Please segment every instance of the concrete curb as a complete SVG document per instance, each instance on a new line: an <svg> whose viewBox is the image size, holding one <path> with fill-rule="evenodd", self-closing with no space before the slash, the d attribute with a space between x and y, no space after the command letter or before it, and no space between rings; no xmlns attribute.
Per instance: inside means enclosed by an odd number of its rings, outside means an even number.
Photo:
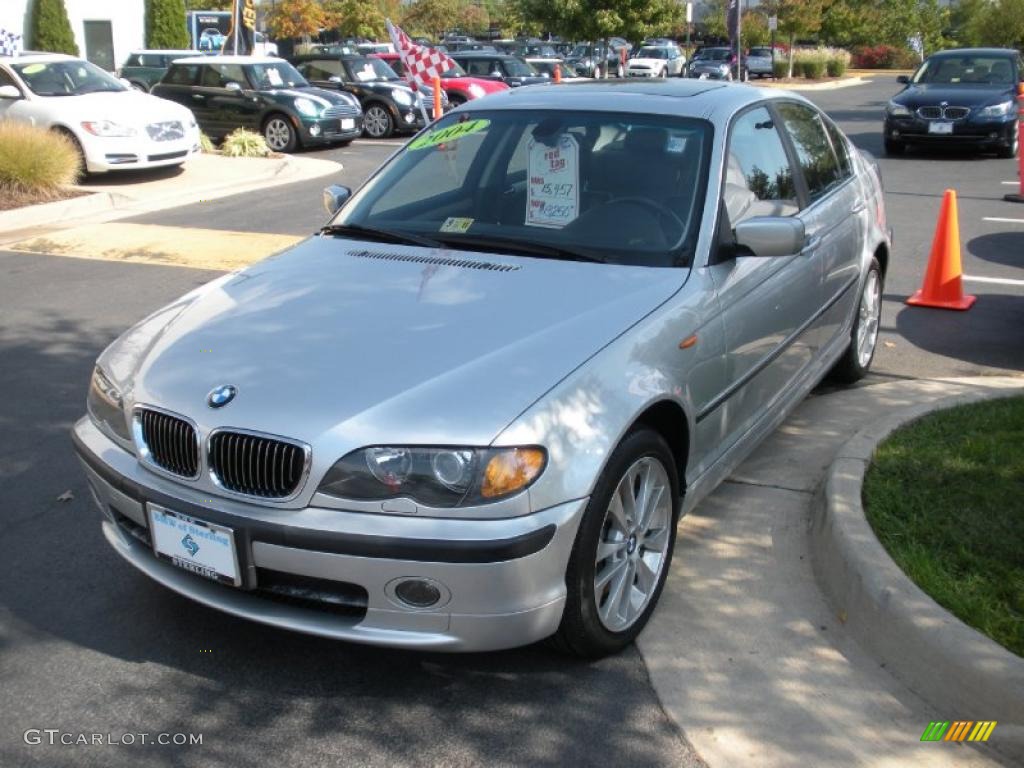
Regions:
<svg viewBox="0 0 1024 768"><path fill-rule="evenodd" d="M341 164L314 158L287 156L279 159L266 160L259 174L225 182L190 185L186 190L178 186L168 186L167 191L154 195L148 190L139 192L137 196L123 192L97 190L90 194L66 200L29 206L0 213L0 236L36 227L61 226L87 218L93 221L109 221L143 213L166 209L193 202L204 195L228 196L289 183L318 178L341 170Z"/></svg>
<svg viewBox="0 0 1024 768"><path fill-rule="evenodd" d="M757 87L782 89L792 91L821 91L834 90L866 84L867 81L858 76L827 82L802 84L798 83L766 82L757 81L753 82L748 82L745 84Z"/></svg>
<svg viewBox="0 0 1024 768"><path fill-rule="evenodd" d="M898 428L932 412L963 404L1023 394L1024 386L1005 389L967 392L899 411L863 429L841 447L815 499L810 526L810 545L815 576L847 630L888 669L934 708L942 719L996 720L1000 723L999 738L990 743L994 749L1019 761L1024 759L1024 660L960 621L915 585L894 562L877 539L865 515L861 498L863 478L878 444Z"/></svg>

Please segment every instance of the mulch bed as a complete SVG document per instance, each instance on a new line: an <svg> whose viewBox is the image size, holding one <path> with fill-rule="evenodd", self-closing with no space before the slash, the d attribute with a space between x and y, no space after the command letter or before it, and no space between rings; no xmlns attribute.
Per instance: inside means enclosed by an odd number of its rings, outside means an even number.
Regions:
<svg viewBox="0 0 1024 768"><path fill-rule="evenodd" d="M66 188L55 191L50 191L43 193L36 193L16 192L6 188L0 187L0 211L11 210L41 203L51 202L75 198L92 193L87 191L71 188Z"/></svg>

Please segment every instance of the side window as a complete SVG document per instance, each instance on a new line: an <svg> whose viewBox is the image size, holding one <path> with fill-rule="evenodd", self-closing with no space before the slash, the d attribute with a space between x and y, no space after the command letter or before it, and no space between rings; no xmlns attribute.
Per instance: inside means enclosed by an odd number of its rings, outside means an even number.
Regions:
<svg viewBox="0 0 1024 768"><path fill-rule="evenodd" d="M0 68L0 86L5 86L12 85L18 87L13 77L8 74L4 69ZM19 87L19 91L21 90Z"/></svg>
<svg viewBox="0 0 1024 768"><path fill-rule="evenodd" d="M164 79L165 84L182 85L191 85L195 83L199 68L199 65L172 65Z"/></svg>
<svg viewBox="0 0 1024 768"><path fill-rule="evenodd" d="M247 82L243 68L236 64L218 64L204 66L200 85L207 87L225 88L229 82L233 82L245 87Z"/></svg>
<svg viewBox="0 0 1024 768"><path fill-rule="evenodd" d="M466 61L465 66L467 73L473 76L486 76L490 75L490 69L486 60L474 59Z"/></svg>
<svg viewBox="0 0 1024 768"><path fill-rule="evenodd" d="M793 172L780 135L771 115L765 108L759 107L742 114L733 124L729 141L723 197L732 227L748 217L763 215L790 216L799 211Z"/></svg>
<svg viewBox="0 0 1024 768"><path fill-rule="evenodd" d="M142 66L142 55L138 54L131 54L126 61L124 66L129 67Z"/></svg>
<svg viewBox="0 0 1024 768"><path fill-rule="evenodd" d="M336 60L314 60L303 64L298 68L301 74L305 77L310 80L328 81L332 76L346 79L342 71L341 62Z"/></svg>
<svg viewBox="0 0 1024 768"><path fill-rule="evenodd" d="M797 158L803 172L811 201L818 200L843 181L838 159L835 153L821 117L816 111L803 105L792 103L781 103L777 107L796 151Z"/></svg>
<svg viewBox="0 0 1024 768"><path fill-rule="evenodd" d="M823 121L826 130L837 158L840 175L843 180L850 178L853 174L849 146L839 129L832 123L828 121Z"/></svg>

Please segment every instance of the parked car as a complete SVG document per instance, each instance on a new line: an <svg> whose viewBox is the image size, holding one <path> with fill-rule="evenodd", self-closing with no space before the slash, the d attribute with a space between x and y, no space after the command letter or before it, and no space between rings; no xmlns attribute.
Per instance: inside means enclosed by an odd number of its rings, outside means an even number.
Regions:
<svg viewBox="0 0 1024 768"><path fill-rule="evenodd" d="M193 57L199 55L199 51L183 50L141 50L130 53L123 66L116 72L117 76L126 80L136 89L148 93L154 84L160 81L172 61L179 58Z"/></svg>
<svg viewBox="0 0 1024 768"><path fill-rule="evenodd" d="M735 51L730 48L720 47L708 47L700 50L696 53L687 68L687 76L691 78L719 80L734 80L738 76L736 64L737 60Z"/></svg>
<svg viewBox="0 0 1024 768"><path fill-rule="evenodd" d="M627 63L626 76L631 77L656 77L683 76L686 59L681 50L673 44L666 45L651 45L641 47Z"/></svg>
<svg viewBox="0 0 1024 768"><path fill-rule="evenodd" d="M618 77L625 77L626 70L623 61L622 51L625 50L628 57L630 49L627 42L623 41L617 47L614 40L606 46L603 42L593 43L579 43L566 58L566 64L575 69L579 76L601 78L605 73Z"/></svg>
<svg viewBox="0 0 1024 768"><path fill-rule="evenodd" d="M149 577L198 602L254 621L335 639L427 650L494 650L553 637L561 648L588 658L615 652L632 642L652 614L669 570L678 519L707 496L830 370L850 381L864 375L872 361L890 243L878 170L819 109L799 96L690 80L527 90L523 98L474 100L446 116L396 152L355 194L336 186L325 191L334 218L318 234L272 258L198 288L137 324L100 355L73 439L113 551ZM112 571L107 589L117 591L125 579Z"/></svg>
<svg viewBox="0 0 1024 768"><path fill-rule="evenodd" d="M458 52L448 54L469 76L502 82L511 87L534 84L549 83L548 79L537 72L521 58L505 54L493 54L474 52Z"/></svg>
<svg viewBox="0 0 1024 768"><path fill-rule="evenodd" d="M80 152L83 171L91 173L181 165L200 151L199 130L191 112L181 106L135 90L107 72L85 60L61 54L24 54L14 58L0 58L0 119L27 123L54 130L67 136Z"/></svg>
<svg viewBox="0 0 1024 768"><path fill-rule="evenodd" d="M1017 106L1016 102L1018 83L1024 81L1024 62L1020 53L1012 49L982 48L943 51L928 57L911 77L900 76L897 81L906 86L889 101L885 112L883 130L886 154L901 155L908 145L960 146L995 152L999 157L1012 158L1019 153Z"/></svg>
<svg viewBox="0 0 1024 768"><path fill-rule="evenodd" d="M362 113L358 99L350 94L314 87L286 60L267 57L217 55L176 60L171 65L164 77L152 90L153 94L189 107L202 130L213 139L220 139L240 127L261 133L271 150L290 153L299 147L333 142L346 145L362 132Z"/></svg>
<svg viewBox="0 0 1024 768"><path fill-rule="evenodd" d="M454 68L443 73L440 79L443 99L442 104L443 109L453 108L473 99L480 98L488 94L508 90L509 86L498 80L467 76L464 70L457 63ZM398 53L375 55L387 63L402 78L406 73ZM432 88L421 86L417 86L423 93L428 104L433 105Z"/></svg>
<svg viewBox="0 0 1024 768"><path fill-rule="evenodd" d="M750 77L755 77L759 78L768 77L774 77L773 53L771 47L755 47L750 49L744 59L744 69L746 74ZM776 56L779 55L777 51Z"/></svg>
<svg viewBox="0 0 1024 768"><path fill-rule="evenodd" d="M561 77L561 82L567 82L587 79L581 77L561 59L557 58L526 58L525 60L535 71L553 81L555 78L555 71L558 70Z"/></svg>
<svg viewBox="0 0 1024 768"><path fill-rule="evenodd" d="M313 86L344 91L353 95L359 100L363 113L363 134L372 138L387 138L397 133L404 134L415 133L425 125L422 96L400 80L396 73L381 59L361 56L337 56L329 57L312 55L293 57L290 61Z"/></svg>
<svg viewBox="0 0 1024 768"><path fill-rule="evenodd" d="M256 31L254 34L254 44L252 53L257 56L274 57L278 57L279 52L277 44L269 40L263 33Z"/></svg>

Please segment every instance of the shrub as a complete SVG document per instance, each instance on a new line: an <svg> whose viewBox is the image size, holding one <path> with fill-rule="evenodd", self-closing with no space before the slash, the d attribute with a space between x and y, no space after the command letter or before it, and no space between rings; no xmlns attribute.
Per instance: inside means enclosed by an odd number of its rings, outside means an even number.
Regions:
<svg viewBox="0 0 1024 768"><path fill-rule="evenodd" d="M36 0L30 28L30 47L35 50L79 56L79 52L63 0Z"/></svg>
<svg viewBox="0 0 1024 768"><path fill-rule="evenodd" d="M216 151L216 148L213 142L208 135L201 131L200 134L200 148L203 153L212 153Z"/></svg>
<svg viewBox="0 0 1024 768"><path fill-rule="evenodd" d="M145 17L146 25L146 47L153 49L179 49L188 48L190 44L189 35L186 27L185 6L184 0L147 0Z"/></svg>
<svg viewBox="0 0 1024 768"><path fill-rule="evenodd" d="M79 174L80 157L78 150L70 139L61 134L31 125L9 121L0 121L0 191L3 195L22 196L32 196L41 199L58 196L61 188L74 182Z"/></svg>
<svg viewBox="0 0 1024 768"><path fill-rule="evenodd" d="M822 79L826 72L826 62L818 59L812 59L804 62L804 77L810 79Z"/></svg>
<svg viewBox="0 0 1024 768"><path fill-rule="evenodd" d="M875 46L865 46L854 50L853 65L858 68L867 69L886 69L915 68L919 62L911 51L894 46L882 44Z"/></svg>
<svg viewBox="0 0 1024 768"><path fill-rule="evenodd" d="M788 76L788 57L777 58L777 56L773 64L773 76L778 79L785 78Z"/></svg>
<svg viewBox="0 0 1024 768"><path fill-rule="evenodd" d="M240 128L234 131L225 138L222 144L221 151L225 156L234 157L268 157L271 153L262 135Z"/></svg>

